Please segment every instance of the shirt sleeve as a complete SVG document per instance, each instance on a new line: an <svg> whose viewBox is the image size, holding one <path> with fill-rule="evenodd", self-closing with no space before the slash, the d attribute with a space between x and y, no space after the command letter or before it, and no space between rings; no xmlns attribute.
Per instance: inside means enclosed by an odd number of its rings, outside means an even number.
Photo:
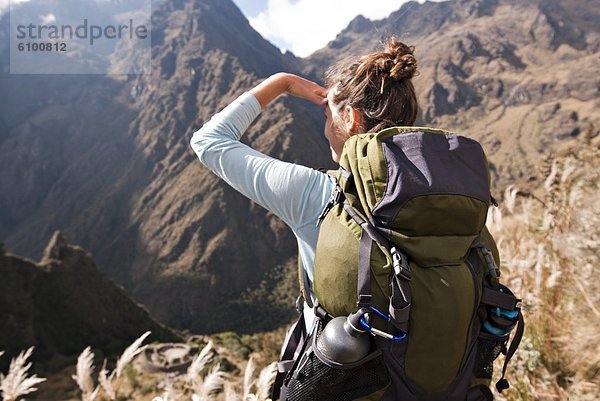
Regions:
<svg viewBox="0 0 600 401"><path fill-rule="evenodd" d="M311 168L278 160L261 153L238 141L261 111L260 104L252 94L245 93L213 117L199 130L193 134L191 145L201 162L217 175L242 194L269 210L279 217L294 230L307 224L314 223L330 196L332 187L330 179L326 174Z"/></svg>

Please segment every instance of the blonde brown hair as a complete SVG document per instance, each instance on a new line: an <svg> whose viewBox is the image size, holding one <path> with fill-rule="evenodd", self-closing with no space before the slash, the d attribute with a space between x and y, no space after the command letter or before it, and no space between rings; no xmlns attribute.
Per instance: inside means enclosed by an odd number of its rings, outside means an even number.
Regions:
<svg viewBox="0 0 600 401"><path fill-rule="evenodd" d="M362 116L362 132L377 132L388 127L413 125L417 115L418 105L414 88L410 78L418 74L417 64L414 54L414 47L407 45L392 37L387 42L383 51L370 54L359 58L348 65L348 62L341 62L329 70L326 75L327 86L334 91L331 97L337 108L342 109L349 105L360 112Z"/></svg>

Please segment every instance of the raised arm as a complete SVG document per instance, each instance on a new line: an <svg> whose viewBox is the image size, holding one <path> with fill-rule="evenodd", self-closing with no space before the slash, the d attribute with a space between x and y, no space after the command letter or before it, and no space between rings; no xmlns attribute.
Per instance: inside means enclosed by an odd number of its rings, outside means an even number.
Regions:
<svg viewBox="0 0 600 401"><path fill-rule="evenodd" d="M313 82L292 74L284 73L277 73L268 78L249 91L256 97L262 109L263 109L273 100L283 93L288 93L294 96L308 100L318 105L325 105L327 101L327 93L326 89Z"/></svg>
<svg viewBox="0 0 600 401"><path fill-rule="evenodd" d="M203 164L241 193L274 213L294 229L314 221L320 212L323 205L330 196L331 182L327 175L307 167L281 161L265 155L239 142L242 135L264 107L281 93L290 93L320 103L322 99L321 95L315 92L321 89L318 85L297 77L291 80L286 79L287 74L277 74L264 81L248 93L242 95L214 117L192 136L191 145Z"/></svg>

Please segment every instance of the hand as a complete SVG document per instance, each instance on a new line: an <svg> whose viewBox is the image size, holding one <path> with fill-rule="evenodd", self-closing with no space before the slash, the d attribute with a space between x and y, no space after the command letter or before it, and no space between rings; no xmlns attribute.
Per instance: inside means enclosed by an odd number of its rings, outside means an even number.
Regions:
<svg viewBox="0 0 600 401"><path fill-rule="evenodd" d="M327 101L327 90L314 82L292 74L287 74L287 81L288 83L286 92L297 97L308 100L318 105L324 105Z"/></svg>
<svg viewBox="0 0 600 401"><path fill-rule="evenodd" d="M283 93L287 93L300 98L308 100L318 105L324 105L327 101L327 90L314 82L310 81L293 74L285 73L278 73L271 76L249 91L257 98L263 109L273 100Z"/></svg>

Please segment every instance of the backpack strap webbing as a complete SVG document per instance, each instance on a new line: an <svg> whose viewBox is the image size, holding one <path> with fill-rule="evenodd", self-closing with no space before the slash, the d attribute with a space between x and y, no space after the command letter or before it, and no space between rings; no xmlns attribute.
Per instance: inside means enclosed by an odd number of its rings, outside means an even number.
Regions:
<svg viewBox="0 0 600 401"><path fill-rule="evenodd" d="M411 274L406 255L400 251L385 237L380 232L375 225L360 216L346 199L343 204L344 209L355 222L362 228L362 232L359 245L358 271L357 286L357 305L359 308L371 306L371 252L373 242L376 242L391 252L395 273L392 282L392 288L390 296L389 312L391 317L390 322L397 328L405 332L407 331L411 300L411 291L408 282L411 278Z"/></svg>
<svg viewBox="0 0 600 401"><path fill-rule="evenodd" d="M520 305L521 299L516 298L514 295L505 293L498 291L484 285L482 294L481 303L492 306L497 307L508 310L514 310Z"/></svg>
<svg viewBox="0 0 600 401"><path fill-rule="evenodd" d="M372 249L373 241L364 229L359 242L358 269L357 286L357 307L366 307L370 306L372 301L371 288L370 257Z"/></svg>
<svg viewBox="0 0 600 401"><path fill-rule="evenodd" d="M356 223L360 225L363 231L367 232L368 236L374 241L387 248L391 248L390 241L386 237L382 235L376 227L368 221L360 216L352 206L346 198L343 203L344 209Z"/></svg>
<svg viewBox="0 0 600 401"><path fill-rule="evenodd" d="M510 360L516 351L521 341L524 331L524 319L522 314L519 310L518 321L516 331L513 340L512 340L507 352L505 358L502 371L502 375L500 379L496 384L496 387L499 393L508 388L509 388L509 384L505 377L506 372L508 364Z"/></svg>
<svg viewBox="0 0 600 401"><path fill-rule="evenodd" d="M310 279L307 272L300 263L300 266L299 266L303 290L301 293L302 297L309 307L313 308L314 306L312 298L312 293L311 289L312 287Z"/></svg>
<svg viewBox="0 0 600 401"><path fill-rule="evenodd" d="M307 335L304 319L304 312L301 297L297 302L297 308L299 312L299 316L297 320L290 328L287 333L283 344L280 358L277 364L277 371L274 382L271 397L272 400L278 400L280 396L280 392L288 373L293 367L299 355L303 350Z"/></svg>
<svg viewBox="0 0 600 401"><path fill-rule="evenodd" d="M494 399L493 395L491 391L488 386L482 385L478 385L478 386L470 388L467 393L466 401L493 401Z"/></svg>

